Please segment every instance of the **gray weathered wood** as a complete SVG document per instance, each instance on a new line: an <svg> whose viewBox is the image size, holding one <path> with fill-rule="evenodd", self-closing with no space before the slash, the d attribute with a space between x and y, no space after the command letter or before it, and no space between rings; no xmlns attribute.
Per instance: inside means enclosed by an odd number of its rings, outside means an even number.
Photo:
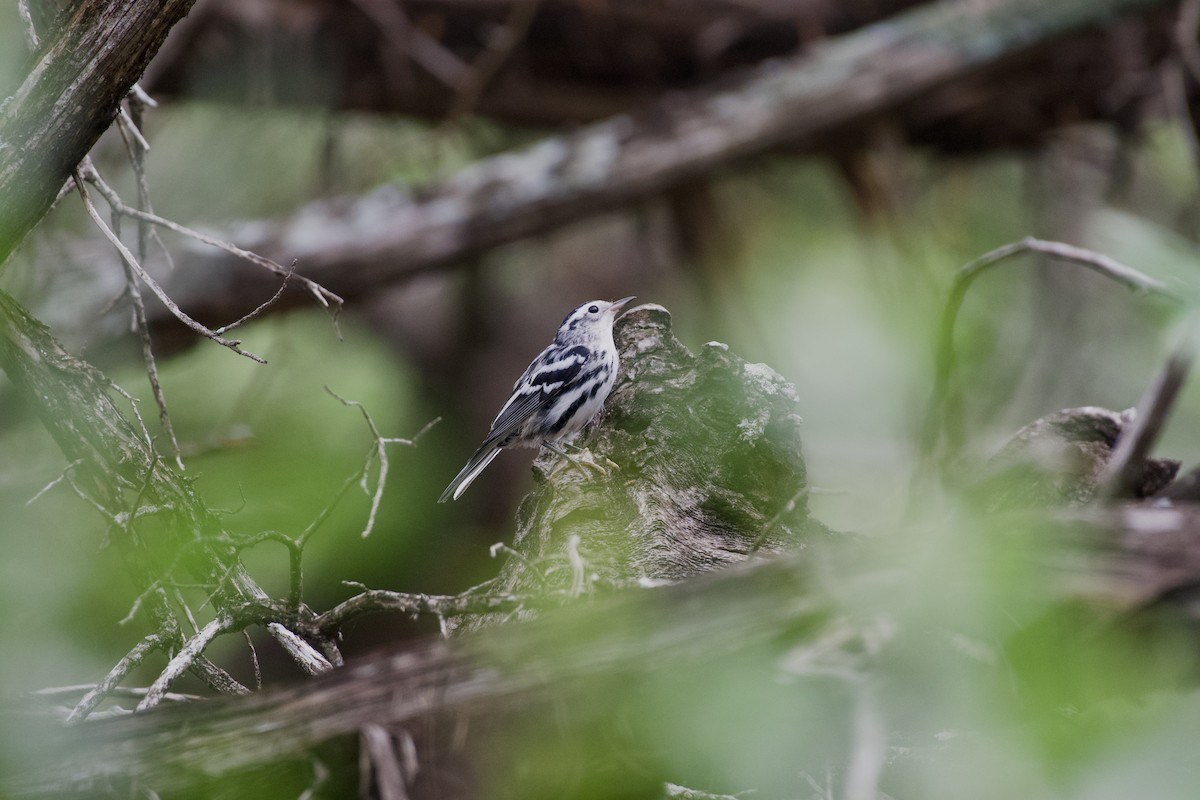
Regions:
<svg viewBox="0 0 1200 800"><path fill-rule="evenodd" d="M752 648L769 647L779 652L819 628L826 616L824 605L807 598L805 571L797 561L757 562L661 589L629 593L554 613L543 619L503 626L450 642L429 640L404 652L375 656L292 688L244 698L239 702L212 701L182 709L166 708L125 718L98 721L51 734L36 762L0 776L0 789L7 797L60 796L135 783L164 793L246 769L270 767L294 769L310 748L368 725L392 726L422 720L472 719L473 726L527 704L560 695L565 686L575 700L611 690L617 675L635 679L658 670L701 670L716 659ZM652 622L636 623L649 607L655 609Z"/></svg>
<svg viewBox="0 0 1200 800"><path fill-rule="evenodd" d="M173 25L187 14L195 0L83 0L69 5L45 35L22 84L0 107L0 265L49 209L59 189L113 120L119 105L161 45Z"/></svg>
<svg viewBox="0 0 1200 800"><path fill-rule="evenodd" d="M350 301L375 294L380 286L659 192L737 160L785 146L796 147L886 111L953 81L1059 39L1172 3L1168 0L1000 0L990 3L932 3L815 46L801 56L764 64L729 85L667 95L637 116L620 115L568 135L549 137L530 147L481 160L442 181L416 190L392 183L360 196L316 201L283 218L249 223L224 232L223 236L282 264L297 259L297 270ZM178 259L177 286L167 288L179 303L201 319L235 319L272 294L277 284L217 251L197 248ZM299 293L289 292L277 309L304 300ZM177 324L159 315L165 329Z"/></svg>
<svg viewBox="0 0 1200 800"><path fill-rule="evenodd" d="M676 581L742 561L757 549L776 553L789 546L802 546L806 536L826 530L809 517L800 414L795 389L768 365L746 363L722 343L708 342L694 355L674 336L669 312L658 305L641 305L619 318L614 332L622 363L617 383L606 404L602 422L576 442L587 449L582 455L600 464L615 463L606 477L545 450L534 466L540 485L520 504L514 548L521 556L507 560L497 585L488 588L508 594L536 593L547 589L585 591L594 583L604 586Z"/></svg>

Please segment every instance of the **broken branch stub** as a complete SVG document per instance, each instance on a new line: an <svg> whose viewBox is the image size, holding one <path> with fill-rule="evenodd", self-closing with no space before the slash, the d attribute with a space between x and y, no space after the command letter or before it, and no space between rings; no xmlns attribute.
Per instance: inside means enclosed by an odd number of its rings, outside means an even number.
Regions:
<svg viewBox="0 0 1200 800"><path fill-rule="evenodd" d="M808 516L798 403L794 388L769 366L746 363L723 344L711 342L694 355L672 333L670 313L659 305L640 305L616 323L615 336L621 359L620 375L599 423L576 443L587 448L598 463L614 462L606 478L585 470L552 453L544 452L534 464L540 485L520 505L514 547L522 557L508 559L497 582L506 591L519 592L644 581L674 581L743 560L758 547L770 553L799 542L806 531L825 530Z"/></svg>
<svg viewBox="0 0 1200 800"><path fill-rule="evenodd" d="M1134 425L1136 413L1133 409L1117 412L1097 407L1081 407L1062 410L1043 417L1021 429L971 479L968 493L993 511L1071 506L1079 507L1094 501L1118 442ZM1128 489L1129 498L1140 499L1152 498L1171 483L1180 467L1180 461L1158 458L1140 458L1130 471L1133 478Z"/></svg>

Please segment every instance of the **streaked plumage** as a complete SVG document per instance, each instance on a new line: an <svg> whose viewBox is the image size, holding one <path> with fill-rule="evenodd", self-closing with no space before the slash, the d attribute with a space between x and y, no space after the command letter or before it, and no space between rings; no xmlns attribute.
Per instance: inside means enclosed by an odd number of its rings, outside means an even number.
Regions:
<svg viewBox="0 0 1200 800"><path fill-rule="evenodd" d="M510 447L548 447L563 452L555 443L578 433L602 407L615 381L619 361L612 330L617 313L631 300L632 296L614 302L590 301L575 308L563 321L552 344L539 354L515 383L512 394L495 419L483 443L439 498L439 502L457 499L501 450Z"/></svg>

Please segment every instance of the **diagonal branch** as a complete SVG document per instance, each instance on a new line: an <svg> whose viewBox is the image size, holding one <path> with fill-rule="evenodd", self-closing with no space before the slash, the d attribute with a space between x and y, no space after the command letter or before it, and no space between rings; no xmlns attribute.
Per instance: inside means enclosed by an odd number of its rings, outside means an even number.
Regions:
<svg viewBox="0 0 1200 800"><path fill-rule="evenodd" d="M244 260L261 267L287 281L295 278L322 307L328 308L332 305L335 309L343 303L342 299L319 284L294 272L295 259L290 267L285 267L250 250L246 250L220 238L209 235L155 214L150 211L130 206L93 170L85 176L95 185L114 211L142 222L165 228L183 236L191 238L222 251L238 259ZM226 326L231 328L237 325Z"/></svg>
<svg viewBox="0 0 1200 800"><path fill-rule="evenodd" d="M50 31L41 37L41 44L20 87L0 105L0 198L0 265L4 262L51 206L59 190L110 124L122 101L160 47L173 25L186 15L196 0L80 0L61 13Z"/></svg>
<svg viewBox="0 0 1200 800"><path fill-rule="evenodd" d="M77 171L74 176L75 184L80 194L87 212L96 226L118 251L127 269L151 290L175 318L197 333L242 355L261 364L267 363L264 359L240 347L242 341L225 338L198 322L181 310L178 306L162 288L146 271L128 248L104 221L91 201L82 175Z"/></svg>
<svg viewBox="0 0 1200 800"><path fill-rule="evenodd" d="M295 258L306 276L349 300L372 296L385 284L449 265L502 244L550 231L590 215L621 207L726 165L784 147L801 148L933 92L954 81L1066 37L1168 4L1167 0L998 0L987 3L929 3L878 24L828 41L796 57L764 64L733 81L688 92L673 92L637 116L618 116L536 144L477 161L449 178L417 190L394 183L353 199L322 200L302 207L289 217L247 224L225 237L283 264ZM236 269L221 253L197 252L184 257L211 278L189 296L171 294L197 313L243 311L228 307L229 298L253 296L263 282Z"/></svg>

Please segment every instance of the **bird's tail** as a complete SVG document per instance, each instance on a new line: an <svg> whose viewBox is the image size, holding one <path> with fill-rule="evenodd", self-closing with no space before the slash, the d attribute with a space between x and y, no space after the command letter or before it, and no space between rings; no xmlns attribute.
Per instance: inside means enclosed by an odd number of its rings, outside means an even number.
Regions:
<svg viewBox="0 0 1200 800"><path fill-rule="evenodd" d="M457 500L479 474L500 452L500 448L493 444L484 444L470 459L454 479L450 483L439 499L438 503L443 503L450 499Z"/></svg>

